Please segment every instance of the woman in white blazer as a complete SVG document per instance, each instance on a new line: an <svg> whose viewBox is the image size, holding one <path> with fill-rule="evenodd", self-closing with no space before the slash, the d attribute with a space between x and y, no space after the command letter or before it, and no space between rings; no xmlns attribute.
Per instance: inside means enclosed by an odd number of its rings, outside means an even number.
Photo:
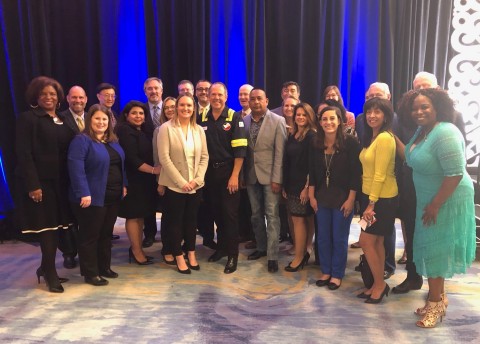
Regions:
<svg viewBox="0 0 480 344"><path fill-rule="evenodd" d="M165 195L165 215L168 219L167 237L170 242L169 245L175 258L178 272L185 274L191 274L191 269L199 271L200 267L195 256L196 224L197 212L201 197L201 189L204 185L204 178L208 163L208 155L205 135L202 128L196 124L195 113L195 102L193 96L186 94L177 97L176 110L173 118L161 126L158 133L157 142L158 157L162 168L159 179L157 184L166 186ZM189 260L185 260L181 245L183 239Z"/></svg>

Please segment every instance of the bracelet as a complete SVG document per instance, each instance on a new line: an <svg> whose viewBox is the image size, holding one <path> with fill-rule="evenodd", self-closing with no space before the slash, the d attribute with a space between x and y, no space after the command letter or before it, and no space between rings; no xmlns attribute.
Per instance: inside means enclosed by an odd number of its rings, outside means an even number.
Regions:
<svg viewBox="0 0 480 344"><path fill-rule="evenodd" d="M376 202L371 200L369 201L369 205L375 205Z"/></svg>
<svg viewBox="0 0 480 344"><path fill-rule="evenodd" d="M152 174L154 174L154 167L152 167L151 175Z"/></svg>

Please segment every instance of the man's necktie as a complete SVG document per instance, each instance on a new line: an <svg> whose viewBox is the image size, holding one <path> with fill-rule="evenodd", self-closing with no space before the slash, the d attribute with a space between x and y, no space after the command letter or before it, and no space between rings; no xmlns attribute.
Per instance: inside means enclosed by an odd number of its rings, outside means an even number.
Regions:
<svg viewBox="0 0 480 344"><path fill-rule="evenodd" d="M153 108L153 112L152 119L154 126L156 127L160 126L160 115L159 108L156 104Z"/></svg>
<svg viewBox="0 0 480 344"><path fill-rule="evenodd" d="M76 118L77 125L81 133L83 131L85 127L84 124L83 118L79 117Z"/></svg>

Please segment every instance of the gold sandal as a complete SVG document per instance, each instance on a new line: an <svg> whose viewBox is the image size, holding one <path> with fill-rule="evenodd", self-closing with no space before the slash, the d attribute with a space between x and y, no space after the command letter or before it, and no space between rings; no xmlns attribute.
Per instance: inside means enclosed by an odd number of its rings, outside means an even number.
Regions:
<svg viewBox="0 0 480 344"><path fill-rule="evenodd" d="M415 314L419 316L423 316L426 314L426 310L428 303L428 296L430 295L427 295L427 300L425 305L423 306L425 307L417 308L414 312ZM445 292L441 294L441 299L444 304L445 308L445 311L448 307L449 301L447 296Z"/></svg>
<svg viewBox="0 0 480 344"><path fill-rule="evenodd" d="M421 320L416 322L416 326L424 328L432 328L436 326L436 325L439 318L441 323L446 313L445 305L442 300L438 302L427 301L426 310L425 314Z"/></svg>

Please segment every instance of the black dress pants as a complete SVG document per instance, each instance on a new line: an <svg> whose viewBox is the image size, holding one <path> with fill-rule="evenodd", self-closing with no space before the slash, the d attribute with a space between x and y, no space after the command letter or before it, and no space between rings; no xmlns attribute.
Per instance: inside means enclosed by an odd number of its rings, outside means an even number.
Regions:
<svg viewBox="0 0 480 344"><path fill-rule="evenodd" d="M415 228L416 208L416 195L411 168L407 166L403 166L402 173L402 188L399 195L400 205L399 217L403 220L406 238L405 248L407 256L406 268L407 272L407 278L413 279L419 276L416 271L416 267L413 261L413 244Z"/></svg>
<svg viewBox="0 0 480 344"><path fill-rule="evenodd" d="M82 276L91 277L98 276L100 272L110 268L111 262L111 239L119 208L119 201L113 204L101 207L95 206L90 206L86 208L82 208L77 204L72 204L72 209L79 225L78 246L78 251L80 263L80 271Z"/></svg>
<svg viewBox="0 0 480 344"><path fill-rule="evenodd" d="M168 246L171 250L174 256L179 256L183 254L182 247L182 241L183 239L187 251L194 251L196 242L196 225L197 213L201 196L201 190L197 190L196 193L191 194L185 193L178 193L167 188L165 192L165 206L168 216L168 225L166 229L168 230L167 240L169 241Z"/></svg>
<svg viewBox="0 0 480 344"><path fill-rule="evenodd" d="M77 248L78 234L78 225L79 224L75 223L66 230L59 230L59 249L62 253L64 257L70 257L74 258L78 252Z"/></svg>
<svg viewBox="0 0 480 344"><path fill-rule="evenodd" d="M206 184L210 197L210 205L213 216L217 225L217 244L218 250L222 251L229 255L238 255L239 237L239 221L238 217L240 201L240 191L230 194L227 188L228 182L233 169L233 162L215 168L209 164L206 175Z"/></svg>
<svg viewBox="0 0 480 344"><path fill-rule="evenodd" d="M209 193L206 188L202 193L202 200L201 200L197 217L197 227L205 243L211 243L214 239L215 232L214 231L214 219L211 211L210 204L210 197Z"/></svg>

